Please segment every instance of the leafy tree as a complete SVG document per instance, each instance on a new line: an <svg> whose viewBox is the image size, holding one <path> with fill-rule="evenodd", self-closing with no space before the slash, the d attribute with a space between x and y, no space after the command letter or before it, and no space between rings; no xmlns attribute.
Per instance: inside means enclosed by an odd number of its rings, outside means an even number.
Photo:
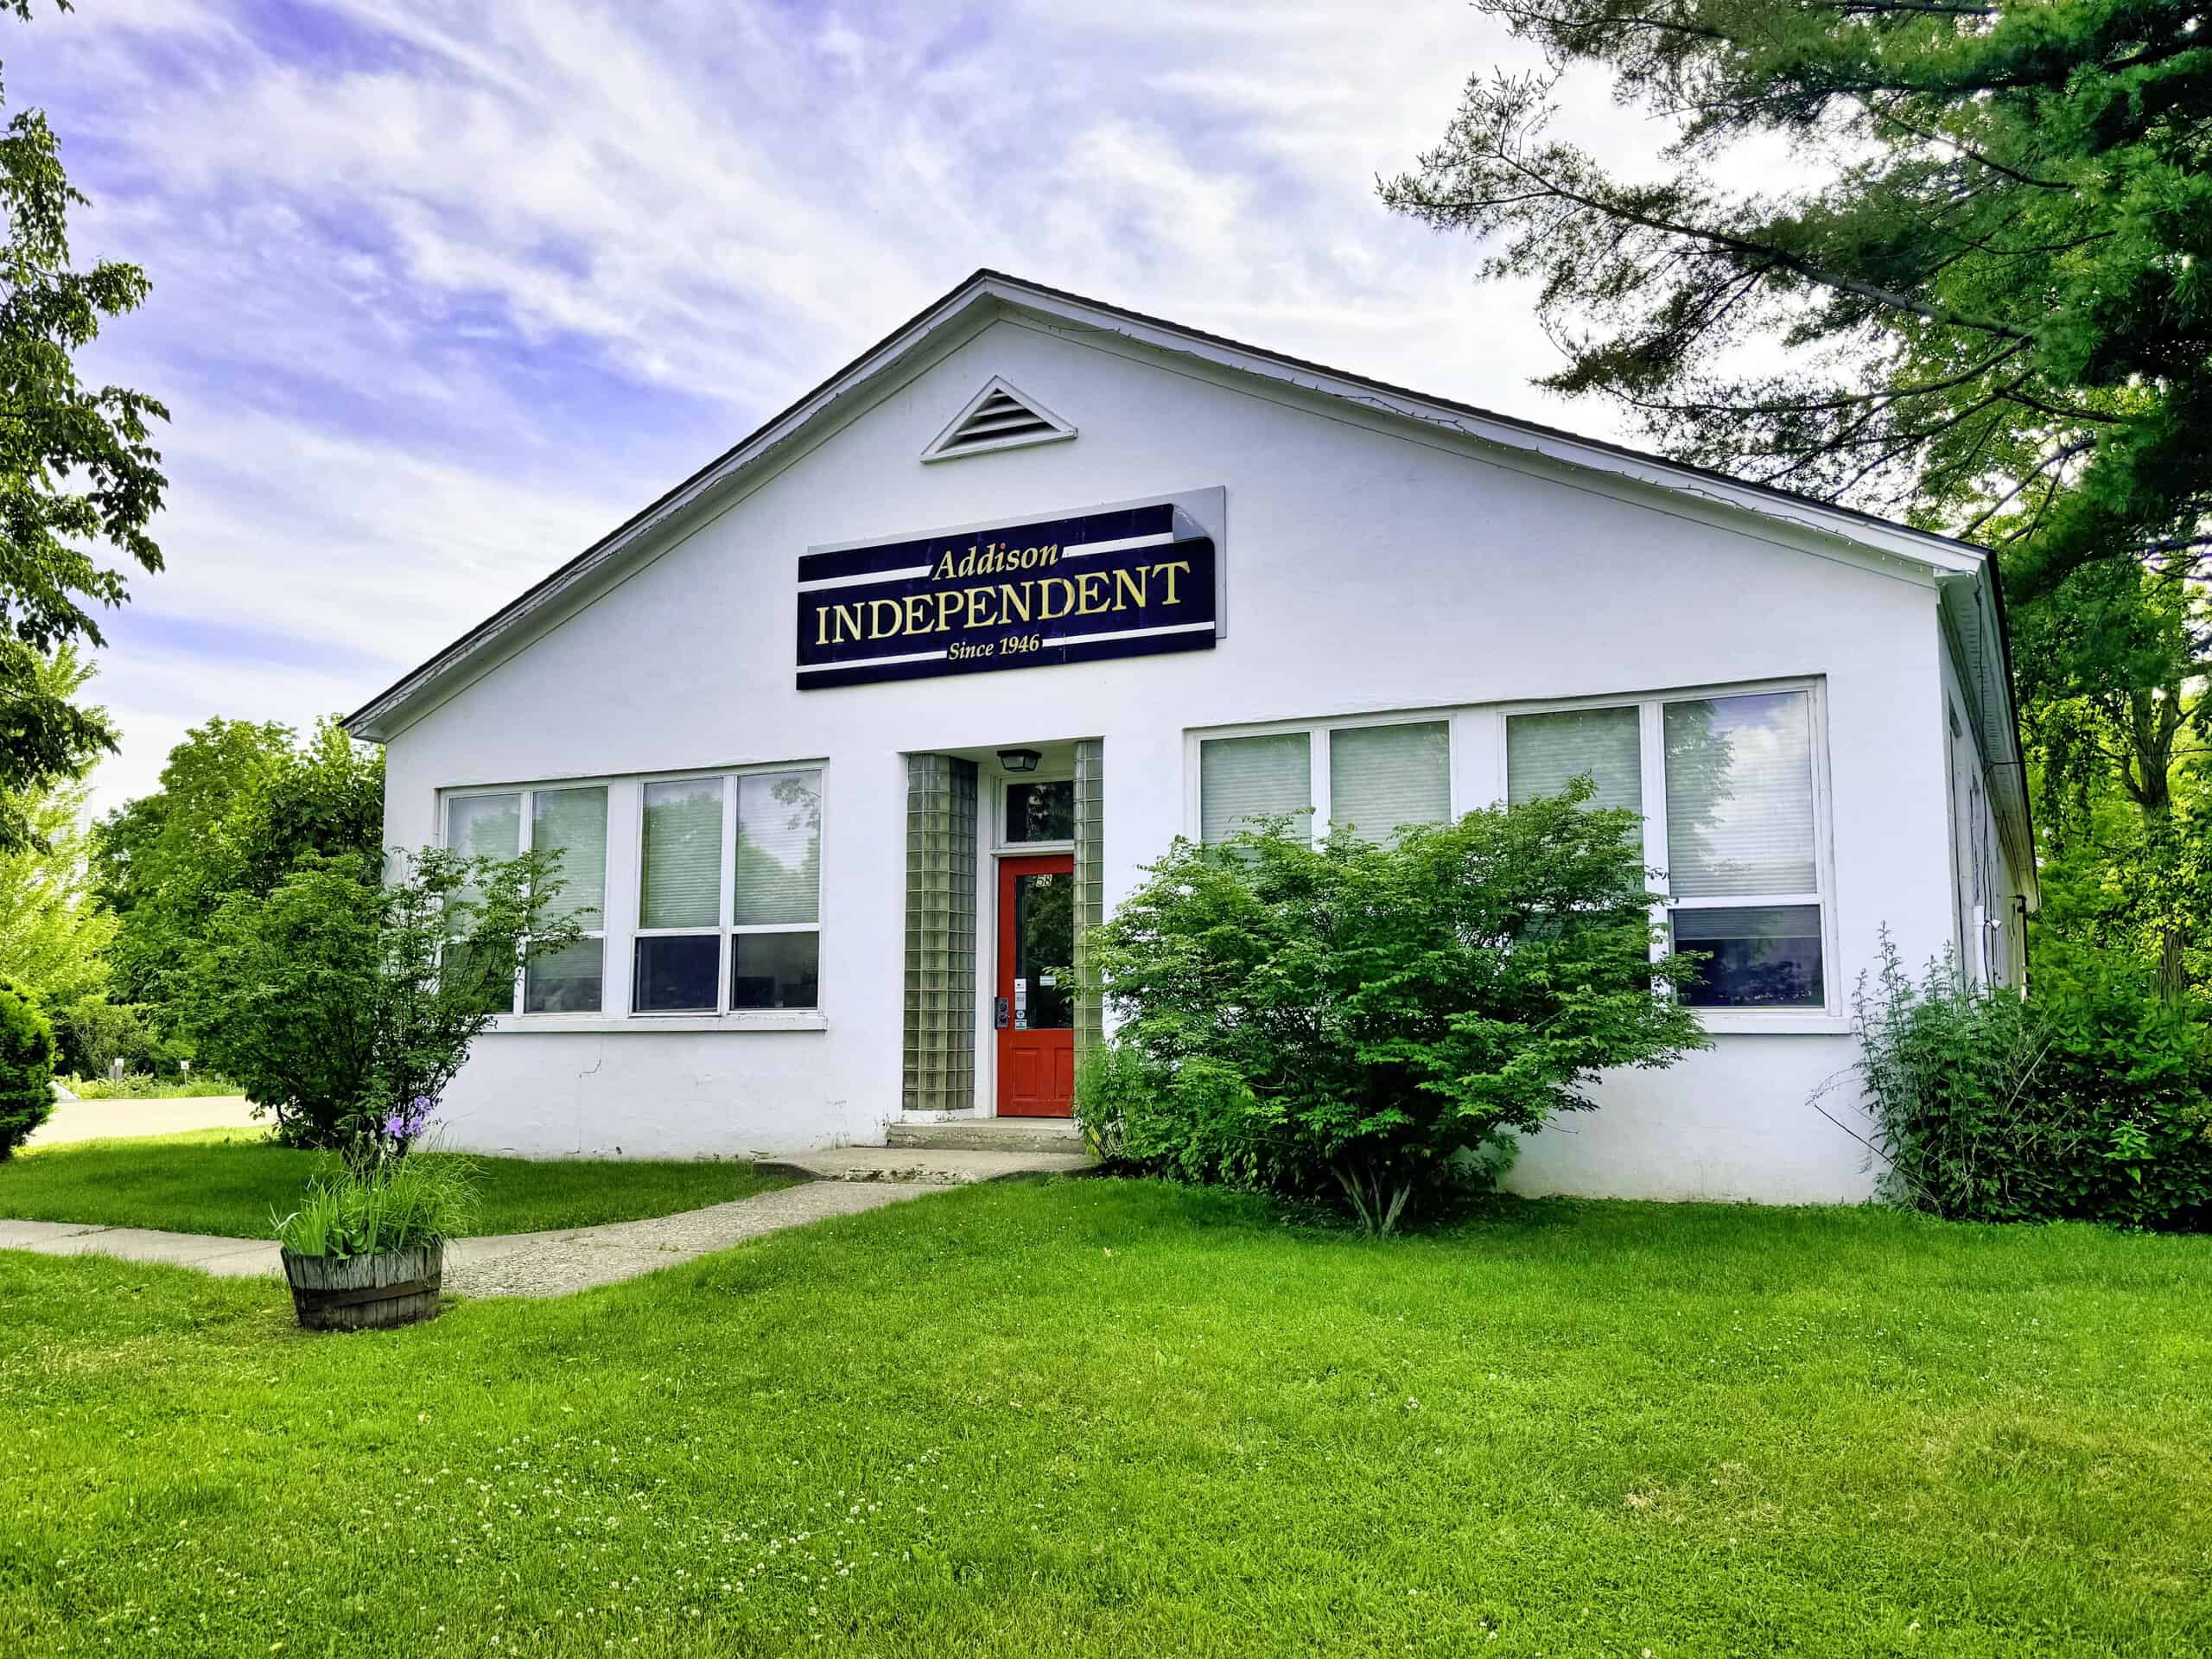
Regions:
<svg viewBox="0 0 2212 1659"><path fill-rule="evenodd" d="M162 568L161 554L148 529L166 487L148 423L168 418L165 408L147 395L116 385L91 387L79 381L73 358L97 337L102 321L137 308L149 289L137 266L105 260L81 272L71 267L67 215L86 200L68 183L52 130L38 110L16 113L0 137L0 196L5 197L6 244L0 247L0 849L22 843L35 832L18 810L22 798L82 773L92 759L116 747L115 730L101 711L73 704L41 678L41 663L59 646L74 642L105 643L92 608L121 604L127 594L124 572L100 563L96 549L103 543L150 573ZM20 19L31 17L31 0L0 0Z"/></svg>
<svg viewBox="0 0 2212 1659"><path fill-rule="evenodd" d="M2202 272L2212 247L2212 53L2199 8L2138 0L1474 0L1547 53L1550 73L1475 79L1442 143L1382 190L1387 204L1432 224L1494 238L1486 275L1535 280L1540 315L1567 356L1552 388L1620 400L1680 458L1970 537L1999 550L2029 645L2020 665L2030 700L2074 704L2073 718L2043 728L2090 743L2041 757L2053 779L2093 752L2137 804L2145 843L2181 860L2173 784L2205 735L2203 632L2190 586L2212 555L2212 316ZM1659 177L1623 178L1550 132L1558 77L1578 65L1610 73L1618 101L1656 115L1674 134ZM1756 188L1720 183L1730 153L1778 140L1791 165L1758 151ZM2189 941L2167 931L2154 947L2168 994L2178 994Z"/></svg>
<svg viewBox="0 0 2212 1659"><path fill-rule="evenodd" d="M104 989L110 969L105 955L117 925L92 889L85 810L89 788L73 777L16 793L6 807L29 832L10 850L0 850L0 975L52 1013ZM65 645L37 666L42 693L65 702L75 698L93 674L72 646Z"/></svg>
<svg viewBox="0 0 2212 1659"><path fill-rule="evenodd" d="M51 1029L34 1002L16 988L0 980L0 1161L7 1159L48 1119L53 1109L52 1070L54 1043Z"/></svg>
<svg viewBox="0 0 2212 1659"><path fill-rule="evenodd" d="M574 918L556 917L557 856L535 853L500 862L425 848L393 881L385 880L381 855L303 855L264 893L231 892L210 918L206 946L188 960L179 988L203 1055L275 1117L289 1144L338 1147L411 1140L466 1058L473 1040L511 1001L515 976L531 958L574 944L581 931Z"/></svg>
<svg viewBox="0 0 2212 1659"><path fill-rule="evenodd" d="M1319 846L1286 821L1211 848L1179 841L1103 928L1097 958L1103 987L1118 1019L1114 1058L1090 1070L1083 1109L1093 1137L1137 1161L1195 1179L1249 1181L1305 1196L1338 1196L1370 1231L1390 1232L1409 1203L1442 1186L1468 1156L1483 1157L1512 1132L1534 1132L1555 1112L1588 1108L1584 1086L1608 1067L1662 1065L1707 1041L1693 1011L1654 992L1658 981L1693 971L1683 958L1654 959L1655 933L1634 813L1586 810L1587 780L1567 796L1472 812L1455 823L1407 830L1389 846L1338 832Z"/></svg>
<svg viewBox="0 0 2212 1659"><path fill-rule="evenodd" d="M162 1003L169 1000L174 977L205 936L209 921L227 893L267 893L303 853L375 856L382 848L382 761L380 751L353 742L333 720L321 721L304 744L284 725L216 719L195 728L171 753L156 793L130 802L104 820L95 841L94 861L101 894L119 919L113 952L115 992L127 1001Z"/></svg>

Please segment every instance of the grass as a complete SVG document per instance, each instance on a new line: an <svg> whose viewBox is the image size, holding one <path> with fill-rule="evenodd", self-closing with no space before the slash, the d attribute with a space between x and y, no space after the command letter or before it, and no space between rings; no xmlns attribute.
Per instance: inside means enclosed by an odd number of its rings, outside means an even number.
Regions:
<svg viewBox="0 0 2212 1659"><path fill-rule="evenodd" d="M278 1287L98 1260L0 1256L0 1651L19 1655L1185 1654L2161 1656L2212 1650L2212 1239L1947 1225L1884 1211L1522 1205L1453 1232L1381 1243L1287 1229L1257 1205L1145 1184L1067 1181L968 1189L773 1237L624 1285L555 1301L463 1301L432 1325L357 1338L302 1335Z"/></svg>
<svg viewBox="0 0 2212 1659"><path fill-rule="evenodd" d="M259 1130L216 1129L158 1136L70 1142L21 1152L0 1166L0 1217L92 1223L255 1238L270 1236L272 1209L280 1216L297 1203L310 1175L335 1166L328 1156L275 1146ZM480 1193L475 1235L526 1232L669 1214L771 1190L787 1182L744 1162L690 1160L546 1160L480 1158Z"/></svg>

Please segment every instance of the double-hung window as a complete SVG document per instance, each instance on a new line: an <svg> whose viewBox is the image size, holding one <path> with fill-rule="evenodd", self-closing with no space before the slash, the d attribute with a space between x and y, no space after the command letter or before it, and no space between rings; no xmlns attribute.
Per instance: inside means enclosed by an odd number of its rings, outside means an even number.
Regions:
<svg viewBox="0 0 2212 1659"><path fill-rule="evenodd" d="M509 791L453 796L446 803L446 847L464 856L509 860L527 850L558 854L559 887L546 908L552 917L575 919L585 932L575 944L534 958L505 998L496 1000L500 1013L599 1013L602 1007L608 791L603 785Z"/></svg>
<svg viewBox="0 0 2212 1659"><path fill-rule="evenodd" d="M1516 802L1560 792L1578 776L1592 779L1595 807L1626 807L1644 816L1646 860L1664 873L1662 890L1675 950L1704 957L1698 981L1677 988L1684 1002L1707 1008L1817 1010L1829 1005L1824 920L1827 908L1814 744L1814 692L1802 688L1732 695L1645 699L1632 703L1510 715L1506 721L1508 797Z"/></svg>
<svg viewBox="0 0 2212 1659"><path fill-rule="evenodd" d="M1211 843L1280 816L1373 841L1387 841L1414 824L1441 822L1450 817L1451 784L1449 726L1442 719L1332 723L1286 732L1202 739L1199 744L1199 819L1201 840Z"/></svg>
<svg viewBox="0 0 2212 1659"><path fill-rule="evenodd" d="M639 922L634 944L632 1010L641 1014L711 1014L721 1010L813 1009L818 1007L821 772L807 768L650 782L642 785Z"/></svg>

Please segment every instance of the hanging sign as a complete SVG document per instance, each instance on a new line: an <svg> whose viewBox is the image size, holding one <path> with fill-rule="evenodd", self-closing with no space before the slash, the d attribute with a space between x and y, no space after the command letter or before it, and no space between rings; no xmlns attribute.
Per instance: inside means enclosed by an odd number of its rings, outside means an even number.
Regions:
<svg viewBox="0 0 2212 1659"><path fill-rule="evenodd" d="M952 532L877 545L810 551L799 560L797 627L798 686L810 689L1209 649L1218 636L1216 541L1172 501L988 529Z"/></svg>

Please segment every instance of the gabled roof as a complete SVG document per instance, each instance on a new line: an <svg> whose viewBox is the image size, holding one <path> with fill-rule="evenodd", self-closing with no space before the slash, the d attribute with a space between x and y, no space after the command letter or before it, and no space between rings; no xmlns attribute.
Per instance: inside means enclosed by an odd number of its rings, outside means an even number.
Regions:
<svg viewBox="0 0 2212 1659"><path fill-rule="evenodd" d="M343 723L357 736L380 741L406 724L409 707L498 652L516 629L644 543L775 461L794 439L820 423L837 421L868 391L952 330L1014 310L1064 325L1110 333L1158 350L1197 356L1221 367L1450 431L1480 445L1566 463L1822 534L1988 589L1990 611L2002 615L1994 563L1980 547L1801 495L1318 364L982 268L720 455L351 714ZM1987 721L2013 779L2022 776L2008 664L2002 711ZM2026 823L2024 787L2016 801L2021 825Z"/></svg>

